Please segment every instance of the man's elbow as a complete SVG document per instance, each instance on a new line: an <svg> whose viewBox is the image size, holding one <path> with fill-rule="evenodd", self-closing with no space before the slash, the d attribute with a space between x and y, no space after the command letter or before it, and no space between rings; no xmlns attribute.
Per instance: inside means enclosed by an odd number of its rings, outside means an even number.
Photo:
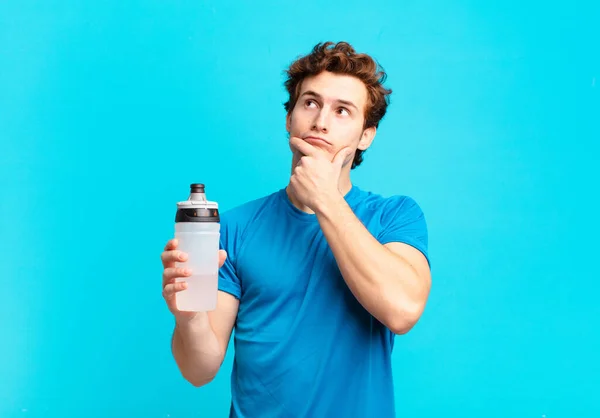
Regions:
<svg viewBox="0 0 600 418"><path fill-rule="evenodd" d="M186 378L187 381L193 385L193 386L198 388L206 385L212 382L214 379L216 375L210 377L201 379L195 378Z"/></svg>
<svg viewBox="0 0 600 418"><path fill-rule="evenodd" d="M422 307L416 307L412 309L399 309L394 312L387 321L386 325L394 334L399 335L407 334L416 324L419 320L421 316L423 311Z"/></svg>
<svg viewBox="0 0 600 418"><path fill-rule="evenodd" d="M195 387L201 387L206 385L212 382L216 376L216 373L211 373L211 374L204 376L189 376L183 375L184 378L191 384Z"/></svg>
<svg viewBox="0 0 600 418"><path fill-rule="evenodd" d="M389 327L392 332L397 335L402 335L406 334L413 328L416 323L417 322L404 322L390 327Z"/></svg>
<svg viewBox="0 0 600 418"><path fill-rule="evenodd" d="M180 367L180 371L183 378L195 387L201 387L206 385L212 382L218 373L222 362L220 362L213 364L204 364L203 367L193 367L193 368L188 365L187 367Z"/></svg>
<svg viewBox="0 0 600 418"><path fill-rule="evenodd" d="M394 322L390 322L387 326L391 332L392 332L397 335L401 335L406 334L413 328L417 321L397 320Z"/></svg>

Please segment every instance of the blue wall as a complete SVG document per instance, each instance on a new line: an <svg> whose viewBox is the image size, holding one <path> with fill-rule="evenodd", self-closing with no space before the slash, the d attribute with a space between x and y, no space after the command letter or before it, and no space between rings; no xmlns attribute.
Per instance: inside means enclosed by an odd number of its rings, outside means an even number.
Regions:
<svg viewBox="0 0 600 418"><path fill-rule="evenodd" d="M173 321L162 301L160 251L173 232L175 202L187 197L189 182L206 182L209 196L225 210L287 184L290 158L284 128L282 71L290 61L322 40L344 40L375 56L388 72L393 101L374 144L352 179L360 186L384 194L409 194L421 204L429 220L433 279L431 298L422 320L409 335L398 337L394 357L398 417L600 417L600 329L597 201L599 173L600 67L599 2L574 2L552 5L538 1L471 2L317 1L271 3L199 1L7 1L0 2L0 330L0 417L226 417L232 352L213 384L196 390L179 376L169 348Z"/></svg>

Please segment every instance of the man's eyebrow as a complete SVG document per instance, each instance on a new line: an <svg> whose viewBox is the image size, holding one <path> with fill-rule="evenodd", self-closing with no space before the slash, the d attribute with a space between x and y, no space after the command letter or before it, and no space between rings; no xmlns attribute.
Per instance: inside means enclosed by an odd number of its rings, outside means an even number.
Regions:
<svg viewBox="0 0 600 418"><path fill-rule="evenodd" d="M306 95L311 96L312 96L318 99L322 100L322 96L316 92L309 90L302 93L301 97ZM346 100L338 99L335 102L343 104L350 107L353 107L358 110L358 108L355 104L350 101Z"/></svg>
<svg viewBox="0 0 600 418"><path fill-rule="evenodd" d="M358 108L355 104L350 101L339 99L338 98L337 102L343 104L344 104L350 107L354 107L357 111L358 109Z"/></svg>

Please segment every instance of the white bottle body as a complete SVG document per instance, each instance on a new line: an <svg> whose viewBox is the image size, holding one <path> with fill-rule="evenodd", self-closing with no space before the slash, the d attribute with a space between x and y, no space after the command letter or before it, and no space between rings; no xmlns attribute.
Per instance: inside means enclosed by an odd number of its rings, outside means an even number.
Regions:
<svg viewBox="0 0 600 418"><path fill-rule="evenodd" d="M188 261L175 263L177 267L191 269L192 275L176 279L177 282L187 281L187 289L177 292L176 297L177 309L181 311L206 312L216 309L218 289L218 258L220 231L220 224L216 222L177 222L175 226L175 237L178 241L177 249L188 254Z"/></svg>

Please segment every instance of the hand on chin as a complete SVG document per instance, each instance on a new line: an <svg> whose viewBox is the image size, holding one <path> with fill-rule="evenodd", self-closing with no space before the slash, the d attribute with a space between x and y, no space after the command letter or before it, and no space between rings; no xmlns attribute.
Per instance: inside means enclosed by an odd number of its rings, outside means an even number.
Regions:
<svg viewBox="0 0 600 418"><path fill-rule="evenodd" d="M293 170L290 181L290 186L296 198L305 206L316 212L320 204L337 193L340 193L338 187L342 168L346 162L347 157L351 154L352 150L346 147L337 152L332 158L330 154L318 146L312 144L298 137L290 137L290 147L296 153L297 163Z"/></svg>

